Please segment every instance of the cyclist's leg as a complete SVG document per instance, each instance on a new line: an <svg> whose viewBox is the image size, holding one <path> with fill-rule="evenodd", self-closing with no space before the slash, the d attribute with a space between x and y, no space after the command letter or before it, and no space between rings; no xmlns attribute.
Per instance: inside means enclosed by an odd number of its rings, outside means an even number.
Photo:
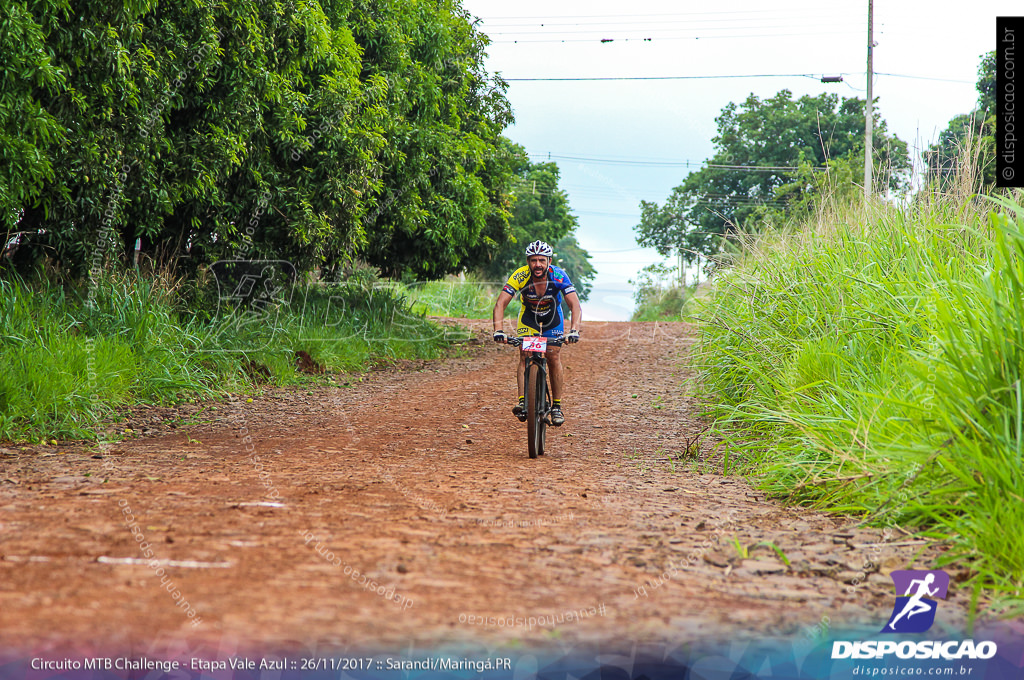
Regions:
<svg viewBox="0 0 1024 680"><path fill-rule="evenodd" d="M551 374L551 398L556 399L562 398L562 361L559 354L562 336L565 334L564 324L559 320L558 326L544 329L544 338L550 338L553 342L548 342L548 351L544 353L548 360L548 373Z"/></svg>
<svg viewBox="0 0 1024 680"><path fill-rule="evenodd" d="M559 426L563 424L565 420L560 401L562 394L562 388L563 384L562 375L562 366L560 360L560 347L557 345L549 344L546 354L549 371L551 377L552 403L550 407L549 422L552 426Z"/></svg>
<svg viewBox="0 0 1024 680"><path fill-rule="evenodd" d="M546 353L551 381L552 399L557 400L562 398L563 378L562 366L560 359L560 350L561 340L564 334L564 327L561 322L556 326L545 330L543 336L551 339L548 345Z"/></svg>
<svg viewBox="0 0 1024 680"><path fill-rule="evenodd" d="M554 426L561 426L564 421L564 415L562 414L560 401L563 393L563 375L560 357L560 347L563 334L563 326L561 322L557 327L546 329L544 335L550 338L546 353L548 369L551 379L552 402L549 423Z"/></svg>

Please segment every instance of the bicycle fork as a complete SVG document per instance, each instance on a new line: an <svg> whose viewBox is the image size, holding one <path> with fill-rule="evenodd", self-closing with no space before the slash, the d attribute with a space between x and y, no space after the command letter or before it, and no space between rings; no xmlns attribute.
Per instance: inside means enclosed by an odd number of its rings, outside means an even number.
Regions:
<svg viewBox="0 0 1024 680"><path fill-rule="evenodd" d="M532 356L528 356L525 366L523 375L524 393L528 399L534 394L535 386L530 383L530 369L533 364L537 364L537 379L543 381L545 398L543 409L539 414L546 424L551 425L549 416L552 402L551 393L549 384L547 362L539 358Z"/></svg>

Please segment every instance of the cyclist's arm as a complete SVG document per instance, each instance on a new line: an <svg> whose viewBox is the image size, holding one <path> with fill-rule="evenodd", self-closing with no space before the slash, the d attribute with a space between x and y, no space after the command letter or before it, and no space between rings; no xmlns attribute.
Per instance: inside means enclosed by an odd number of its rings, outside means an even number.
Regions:
<svg viewBox="0 0 1024 680"><path fill-rule="evenodd" d="M512 301L513 296L504 290L498 296L494 309L492 317L493 323L493 330L498 331L503 329L503 325L504 313L508 305Z"/></svg>
<svg viewBox="0 0 1024 680"><path fill-rule="evenodd" d="M580 325L582 321L582 308L578 296L576 292L572 292L565 295L565 299L570 311L570 317L569 330L580 330Z"/></svg>

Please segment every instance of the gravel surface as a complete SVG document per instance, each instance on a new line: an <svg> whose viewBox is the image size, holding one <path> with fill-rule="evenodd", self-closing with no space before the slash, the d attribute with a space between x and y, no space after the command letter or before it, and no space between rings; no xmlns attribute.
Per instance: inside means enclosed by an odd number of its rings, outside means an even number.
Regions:
<svg viewBox="0 0 1024 680"><path fill-rule="evenodd" d="M477 339L452 348L452 357L359 375L329 376L316 388L273 389L181 409L138 410L129 417L130 437L97 447L66 445L0 448L0 633L7 649L170 654L183 645L224 650L433 645L588 643L628 640L661 644L771 635L864 623L881 628L894 602L889 570L927 564L937 551L903 532L857 529L851 520L775 503L739 477L720 475L721 447L705 437L693 375L684 362L694 329L687 324L587 323L581 343L564 349L567 387L565 426L549 430L547 455L532 461L526 454L525 426L513 418L515 351L489 343L489 321L470 324ZM943 603L939 617L951 625L963 620L965 593Z"/></svg>

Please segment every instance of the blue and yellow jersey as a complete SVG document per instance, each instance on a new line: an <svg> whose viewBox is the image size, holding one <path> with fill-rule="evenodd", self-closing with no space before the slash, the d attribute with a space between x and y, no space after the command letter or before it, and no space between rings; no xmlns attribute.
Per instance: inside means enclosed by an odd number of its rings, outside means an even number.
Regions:
<svg viewBox="0 0 1024 680"><path fill-rule="evenodd" d="M518 321L517 336L541 334L545 337L562 337L564 320L562 315L561 304L563 296L577 292L566 272L560 268L548 265L547 282L544 290L538 293L535 286L531 284L531 274L529 266L524 266L513 272L503 287L503 291L514 297L518 294L521 298L522 306Z"/></svg>

